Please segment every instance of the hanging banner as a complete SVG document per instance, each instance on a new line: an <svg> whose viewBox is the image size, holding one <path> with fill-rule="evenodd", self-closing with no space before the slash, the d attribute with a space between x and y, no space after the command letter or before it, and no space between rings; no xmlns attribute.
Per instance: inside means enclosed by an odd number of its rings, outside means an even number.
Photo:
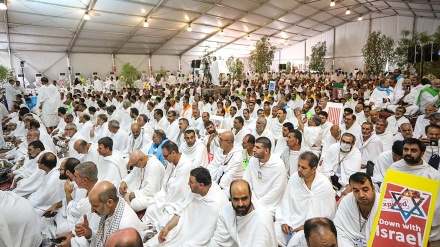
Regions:
<svg viewBox="0 0 440 247"><path fill-rule="evenodd" d="M431 225L433 219L435 206L437 200L440 181L430 179L392 170L388 170L383 183L380 201L381 206L378 210L370 237L368 246L376 247L383 246L396 246L403 247L410 246L425 247L428 243Z"/></svg>
<svg viewBox="0 0 440 247"><path fill-rule="evenodd" d="M41 79L43 76L42 74L37 74L35 75L36 81L34 83L35 87L38 88L42 86Z"/></svg>
<svg viewBox="0 0 440 247"><path fill-rule="evenodd" d="M58 82L58 86L62 87L65 86L68 81L66 77L66 74L64 73L59 73L59 78L57 84Z"/></svg>
<svg viewBox="0 0 440 247"><path fill-rule="evenodd" d="M333 124L334 125L339 125L342 123L343 113L343 104L341 103L336 103L328 102L327 105L328 116L327 120Z"/></svg>

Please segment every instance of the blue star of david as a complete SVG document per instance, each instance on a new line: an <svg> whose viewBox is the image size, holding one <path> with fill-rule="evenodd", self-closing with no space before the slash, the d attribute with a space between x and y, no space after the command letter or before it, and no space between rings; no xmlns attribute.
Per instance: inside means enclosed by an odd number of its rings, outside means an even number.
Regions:
<svg viewBox="0 0 440 247"><path fill-rule="evenodd" d="M414 205L414 207L408 211L403 209L399 203L402 198L402 196L400 192L390 192L395 202L390 208L391 209L398 211L401 213L405 221L408 221L409 219L412 215L420 217L424 217L425 215L420 207L419 203L423 200L419 199L418 200L417 202L414 198L411 198L412 201Z"/></svg>

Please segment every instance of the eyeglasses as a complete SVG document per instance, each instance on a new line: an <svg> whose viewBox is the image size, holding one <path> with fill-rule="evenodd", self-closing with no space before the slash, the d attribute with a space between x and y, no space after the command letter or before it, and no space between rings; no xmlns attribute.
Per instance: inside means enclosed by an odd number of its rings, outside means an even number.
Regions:
<svg viewBox="0 0 440 247"><path fill-rule="evenodd" d="M221 138L220 138L219 139L220 142L227 141L229 141Z"/></svg>
<svg viewBox="0 0 440 247"><path fill-rule="evenodd" d="M64 168L60 168L62 167L58 168L59 171L64 170L66 169Z"/></svg>
<svg viewBox="0 0 440 247"><path fill-rule="evenodd" d="M169 158L167 157L172 153L168 153L166 156L164 153L162 153L165 159Z"/></svg>
<svg viewBox="0 0 440 247"><path fill-rule="evenodd" d="M64 129L64 131L68 131L72 129Z"/></svg>
<svg viewBox="0 0 440 247"><path fill-rule="evenodd" d="M351 142L347 142L343 140L341 140L341 143L348 144L353 144Z"/></svg>

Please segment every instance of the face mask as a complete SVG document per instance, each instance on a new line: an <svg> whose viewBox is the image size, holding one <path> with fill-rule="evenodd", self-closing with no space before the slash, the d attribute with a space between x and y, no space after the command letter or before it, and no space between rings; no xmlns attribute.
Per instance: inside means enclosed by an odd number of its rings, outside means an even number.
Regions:
<svg viewBox="0 0 440 247"><path fill-rule="evenodd" d="M344 152L349 152L351 149L352 145L350 144L345 143L341 143L340 145L340 149Z"/></svg>

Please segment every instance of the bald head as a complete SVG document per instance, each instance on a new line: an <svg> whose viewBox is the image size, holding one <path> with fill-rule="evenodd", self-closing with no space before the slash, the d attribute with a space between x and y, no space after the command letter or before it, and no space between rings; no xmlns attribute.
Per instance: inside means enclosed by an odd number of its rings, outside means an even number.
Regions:
<svg viewBox="0 0 440 247"><path fill-rule="evenodd" d="M233 143L234 141L234 135L232 131L226 131L221 134L223 140L229 141L229 142Z"/></svg>
<svg viewBox="0 0 440 247"><path fill-rule="evenodd" d="M137 139L135 138L139 137L141 130L141 128L138 123L133 123L131 126L131 130L134 138Z"/></svg>
<svg viewBox="0 0 440 247"><path fill-rule="evenodd" d="M94 188L89 191L88 197L91 207L92 213L95 213L101 217L108 217L113 216L117 206L119 200L116 187L111 183L107 181L103 181L99 183Z"/></svg>
<svg viewBox="0 0 440 247"><path fill-rule="evenodd" d="M230 186L230 190L231 198L238 193L244 193L250 196L251 194L250 186L248 182L245 180L241 179L237 179L232 182Z"/></svg>
<svg viewBox="0 0 440 247"><path fill-rule="evenodd" d="M330 247L337 246L337 231L335 226L333 222L329 219L322 217L318 217L320 218L316 218L308 219L304 224L304 232L308 247Z"/></svg>
<svg viewBox="0 0 440 247"><path fill-rule="evenodd" d="M125 228L127 229L122 229L115 232L109 236L106 242L105 247L142 247L143 245L142 240L140 235L135 229L131 228Z"/></svg>
<svg viewBox="0 0 440 247"><path fill-rule="evenodd" d="M339 126L337 125L333 125L332 127L331 125L330 131L331 135L336 139L339 139L341 131Z"/></svg>
<svg viewBox="0 0 440 247"><path fill-rule="evenodd" d="M142 151L138 150L134 150L130 155L129 162L127 164L127 169L130 170L131 170L133 166L139 167L141 159L144 159L145 155Z"/></svg>

